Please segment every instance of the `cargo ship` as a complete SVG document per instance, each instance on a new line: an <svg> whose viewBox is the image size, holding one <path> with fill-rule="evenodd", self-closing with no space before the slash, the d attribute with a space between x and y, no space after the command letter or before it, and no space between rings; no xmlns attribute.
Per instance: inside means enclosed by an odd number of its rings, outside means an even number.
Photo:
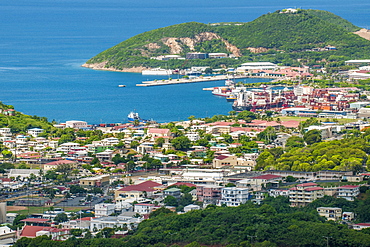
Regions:
<svg viewBox="0 0 370 247"><path fill-rule="evenodd" d="M277 94L271 90L258 90L254 91L244 91L239 93L237 98L234 102L232 108L236 111L245 111L243 110L251 111L259 109L265 109L280 108L285 106L286 102L286 98L281 96L281 90Z"/></svg>

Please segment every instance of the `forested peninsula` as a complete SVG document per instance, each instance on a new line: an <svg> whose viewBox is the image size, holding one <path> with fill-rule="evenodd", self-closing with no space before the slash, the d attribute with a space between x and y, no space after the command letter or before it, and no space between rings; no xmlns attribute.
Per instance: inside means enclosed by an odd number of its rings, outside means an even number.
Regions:
<svg viewBox="0 0 370 247"><path fill-rule="evenodd" d="M88 60L83 66L96 69L137 72L147 68L164 67L174 69L185 69L194 66L209 66L213 69L223 67L236 66L246 62L257 61L271 62L281 65L292 66L320 64L329 67L343 66L346 59L362 59L370 57L370 41L355 34L360 28L332 13L320 10L298 10L294 12L279 10L273 13L265 14L250 22L226 23L217 23L207 24L192 22L174 25L149 31L135 36L126 40ZM168 55L176 55L184 57L190 52L213 53L228 53L228 58L208 59L172 59L164 61L152 58ZM326 47L335 47L329 51L322 48Z"/></svg>

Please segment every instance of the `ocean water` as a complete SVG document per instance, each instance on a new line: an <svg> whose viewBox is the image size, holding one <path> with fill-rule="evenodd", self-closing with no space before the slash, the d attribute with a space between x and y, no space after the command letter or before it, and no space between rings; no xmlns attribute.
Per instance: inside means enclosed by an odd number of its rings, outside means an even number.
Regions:
<svg viewBox="0 0 370 247"><path fill-rule="evenodd" d="M93 56L128 38L140 33L154 29L180 23L194 21L205 23L239 21L251 21L263 14L290 7L320 9L332 12L350 21L359 27L370 28L370 2L365 0L351 1L291 1L273 0L259 1L254 0L246 1L235 0L223 1L217 0L211 1L193 0L180 2L167 0L153 1L143 0L139 1L117 0L105 1L89 0L33 0L2 0L0 6L0 101L14 106L16 110L32 115L44 116L51 120L61 121L72 120L84 120L90 123L103 123L124 122L129 111L136 110L144 118L156 120L160 122L184 120L191 115L202 117L228 113L232 106L223 98L214 96L208 91L202 91L203 87L220 86L224 82L208 82L192 84L155 87L134 87L143 80L161 79L161 77L142 76L142 74L99 71L83 68L80 65ZM126 84L126 88L118 88L118 84Z"/></svg>

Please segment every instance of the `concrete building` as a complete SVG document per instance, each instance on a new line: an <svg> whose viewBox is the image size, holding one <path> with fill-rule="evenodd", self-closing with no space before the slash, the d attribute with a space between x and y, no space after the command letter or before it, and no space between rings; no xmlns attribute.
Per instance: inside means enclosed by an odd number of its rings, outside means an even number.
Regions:
<svg viewBox="0 0 370 247"><path fill-rule="evenodd" d="M110 175L98 175L100 176L91 177L81 178L79 184L83 187L100 187L109 184Z"/></svg>
<svg viewBox="0 0 370 247"><path fill-rule="evenodd" d="M299 184L295 187L289 189L289 198L291 205L291 206L300 207L306 206L307 204L312 202L317 199L322 198L324 195L324 188L320 187L315 183L302 183L304 184Z"/></svg>
<svg viewBox="0 0 370 247"><path fill-rule="evenodd" d="M320 216L324 217L328 220L331 220L338 221L342 219L342 210L341 208L333 207L318 207L317 210Z"/></svg>
<svg viewBox="0 0 370 247"><path fill-rule="evenodd" d="M354 201L355 198L360 194L359 187L360 186L354 185L344 185L340 187L338 187L337 196L339 198L343 198L349 201Z"/></svg>
<svg viewBox="0 0 370 247"><path fill-rule="evenodd" d="M39 128L31 128L33 129L29 129L27 132L28 134L34 137L39 137L37 136L44 132L44 130Z"/></svg>
<svg viewBox="0 0 370 247"><path fill-rule="evenodd" d="M104 217L109 216L115 212L115 204L101 203L100 204L96 204L94 207L95 216L98 217Z"/></svg>
<svg viewBox="0 0 370 247"><path fill-rule="evenodd" d="M204 59L208 58L208 54L207 53L203 53L195 52L193 53L187 53L186 55L186 59Z"/></svg>
<svg viewBox="0 0 370 247"><path fill-rule="evenodd" d="M222 188L221 193L221 200L219 201L219 205L223 205L224 204L229 207L233 206L234 207L238 206L247 202L249 197L249 192L248 188L228 187L226 188Z"/></svg>
<svg viewBox="0 0 370 247"><path fill-rule="evenodd" d="M146 203L139 203L134 205L134 212L141 214L149 214L154 210L155 206L154 204Z"/></svg>
<svg viewBox="0 0 370 247"><path fill-rule="evenodd" d="M278 65L268 62L247 62L249 63L244 63L239 66L236 70L238 72L246 72L256 70L274 70L278 68Z"/></svg>
<svg viewBox="0 0 370 247"><path fill-rule="evenodd" d="M202 208L198 205L196 205L190 204L192 205L188 205L183 208L185 209L183 209L185 213L193 210L199 210Z"/></svg>
<svg viewBox="0 0 370 247"><path fill-rule="evenodd" d="M217 205L218 204L220 199L221 199L221 191L222 187L221 186L213 185L208 185L204 186L197 186L196 190L197 192L198 201L202 202L206 205L211 204Z"/></svg>
<svg viewBox="0 0 370 247"><path fill-rule="evenodd" d="M213 168L221 168L225 166L229 166L233 167L237 165L237 156L231 155L219 155L213 159L213 165L212 163Z"/></svg>
<svg viewBox="0 0 370 247"><path fill-rule="evenodd" d="M107 216L109 217L104 217L96 218L92 219L90 223L90 230L95 231L95 230L99 231L103 229L104 228L112 228L119 227L131 229L132 223L135 228L142 220L142 218L136 218L128 216Z"/></svg>
<svg viewBox="0 0 370 247"><path fill-rule="evenodd" d="M67 129L68 128L72 128L76 129L87 128L87 122L83 121L73 120L69 121L66 121L65 125Z"/></svg>

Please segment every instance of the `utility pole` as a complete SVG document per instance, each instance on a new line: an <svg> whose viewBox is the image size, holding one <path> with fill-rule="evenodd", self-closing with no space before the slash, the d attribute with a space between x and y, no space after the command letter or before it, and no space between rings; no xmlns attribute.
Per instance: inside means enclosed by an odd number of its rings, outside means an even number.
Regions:
<svg viewBox="0 0 370 247"><path fill-rule="evenodd" d="M258 235L252 235L254 236L248 235L246 236L251 239L250 240L251 244L253 244L254 243L253 238L255 238L256 240L257 236Z"/></svg>
<svg viewBox="0 0 370 247"><path fill-rule="evenodd" d="M327 246L328 247L329 247L329 238L333 238L329 236L323 236L323 238L327 238L326 239L327 244L326 242Z"/></svg>

